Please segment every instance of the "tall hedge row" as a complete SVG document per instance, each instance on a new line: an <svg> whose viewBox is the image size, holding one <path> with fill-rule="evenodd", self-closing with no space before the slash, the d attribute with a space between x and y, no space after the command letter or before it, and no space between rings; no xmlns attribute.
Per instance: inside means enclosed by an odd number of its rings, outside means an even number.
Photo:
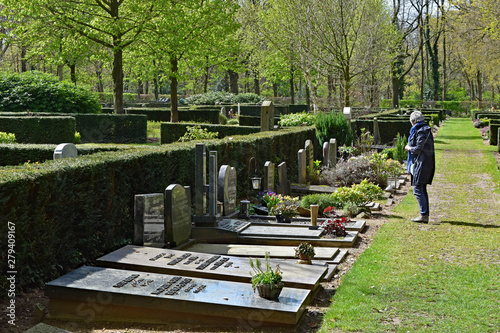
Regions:
<svg viewBox="0 0 500 333"><path fill-rule="evenodd" d="M163 144L175 142L186 133L188 126L200 126L201 129L207 129L208 132L218 132L218 137L219 139L223 138L227 136L236 135L246 135L255 133L260 132L260 127L242 126L216 125L200 124L178 123L161 123L161 143Z"/></svg>
<svg viewBox="0 0 500 333"><path fill-rule="evenodd" d="M0 116L0 132L14 133L16 136L16 142L21 143L38 143L42 144L51 143L73 143L75 139L76 123L75 118L67 116L49 117L44 117L36 116L32 117Z"/></svg>
<svg viewBox="0 0 500 333"><path fill-rule="evenodd" d="M194 186L194 142L176 144L114 152L102 152L76 158L52 160L44 163L0 168L0 235L7 235L7 221L14 222L16 230L16 265L18 272L18 287L23 289L40 285L84 263L90 262L100 256L130 241L133 235L133 207L135 194L162 192L171 183ZM265 162L269 160L276 163L286 160L289 178L297 180L297 153L307 139L315 141L315 131L313 127L303 128L292 128L274 132L262 132L249 136L236 136L231 139L214 140L207 144L209 149L218 151L218 167L228 163L237 169L239 196L250 189L248 166L250 157L255 157L261 173ZM7 271L7 237L0 237L0 258L2 274ZM5 276L0 276L0 288L5 289L7 282Z"/></svg>
<svg viewBox="0 0 500 333"><path fill-rule="evenodd" d="M410 132L411 127L411 123L407 120L378 120L379 129L382 143L391 143L398 133L402 136L405 135L408 137ZM373 133L373 120L364 120L358 119L353 121L352 122L352 128L358 138L361 134L361 129L364 128Z"/></svg>
<svg viewBox="0 0 500 333"><path fill-rule="evenodd" d="M493 119L489 121L489 144L492 145L497 145L498 143L498 139L497 132L498 134L498 129L500 126L500 119Z"/></svg>

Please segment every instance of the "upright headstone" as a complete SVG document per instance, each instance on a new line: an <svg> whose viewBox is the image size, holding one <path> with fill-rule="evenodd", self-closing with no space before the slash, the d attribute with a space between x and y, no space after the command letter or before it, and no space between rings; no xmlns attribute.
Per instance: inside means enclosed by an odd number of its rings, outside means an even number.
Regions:
<svg viewBox="0 0 500 333"><path fill-rule="evenodd" d="M272 102L273 101L265 101L262 103L261 112L261 131L266 131L273 130L274 126L274 106Z"/></svg>
<svg viewBox="0 0 500 333"><path fill-rule="evenodd" d="M58 145L55 149L53 154L53 158L54 160L59 159L72 157L76 157L78 156L78 152L76 146L72 143L63 143Z"/></svg>
<svg viewBox="0 0 500 333"><path fill-rule="evenodd" d="M222 107L221 108L221 113L226 117L228 117L228 113L225 106L224 106Z"/></svg>
<svg viewBox="0 0 500 333"><path fill-rule="evenodd" d="M330 168L332 168L336 166L337 160L337 143L335 138L331 138L329 142L329 162L328 164Z"/></svg>
<svg viewBox="0 0 500 333"><path fill-rule="evenodd" d="M286 162L283 162L278 165L278 174L279 184L276 192L285 195L290 195L290 182L288 179L287 175Z"/></svg>
<svg viewBox="0 0 500 333"><path fill-rule="evenodd" d="M218 187L218 196L221 201L222 199L223 206L222 215L227 216L235 212L236 208L236 202L237 180L236 169L227 165L222 165L219 172Z"/></svg>
<svg viewBox="0 0 500 333"><path fill-rule="evenodd" d="M191 234L191 201L190 188L175 184L170 184L165 191L165 201L164 205L165 217L164 221L165 225L165 239L169 242L171 247L183 244L188 241Z"/></svg>
<svg viewBox="0 0 500 333"><path fill-rule="evenodd" d="M268 190L269 189L273 191L275 190L274 184L275 172L275 166L273 162L267 161L264 166L264 178L263 180L264 190Z"/></svg>
<svg viewBox="0 0 500 333"><path fill-rule="evenodd" d="M306 184L307 182L306 163L306 153L305 149L300 149L298 152L298 180L299 184Z"/></svg>
<svg viewBox="0 0 500 333"><path fill-rule="evenodd" d="M192 218L197 226L216 226L217 223L220 217L217 207L217 197L218 188L217 183L218 179L217 170L217 152L212 150L209 154L209 183L206 185L206 150L204 144L197 144L195 148L195 214ZM206 205L208 202L208 207L206 210Z"/></svg>
<svg viewBox="0 0 500 333"><path fill-rule="evenodd" d="M379 127L377 118L375 116L373 119L373 126L374 130L373 135L374 144L378 145L379 144L381 143L381 139Z"/></svg>
<svg viewBox="0 0 500 333"><path fill-rule="evenodd" d="M218 198L217 193L218 189L217 184L218 179L217 174L217 151L210 151L209 156L209 190L208 197L209 195L208 203L209 207L208 208L208 212L210 217L216 217L218 214L217 206Z"/></svg>
<svg viewBox="0 0 500 333"><path fill-rule="evenodd" d="M134 200L134 236L133 245L139 245L162 247L165 245L164 218L164 195L161 193L154 193L150 194L143 194L135 195Z"/></svg>
<svg viewBox="0 0 500 333"><path fill-rule="evenodd" d="M200 216L205 215L205 207L207 187L206 182L206 150L204 144L196 144L195 151L195 211L195 215Z"/></svg>
<svg viewBox="0 0 500 333"><path fill-rule="evenodd" d="M329 167L329 153L330 143L328 142L324 142L323 145L323 152L322 150L323 156L323 166L325 167Z"/></svg>
<svg viewBox="0 0 500 333"><path fill-rule="evenodd" d="M310 169L312 172L314 165L314 148L313 144L311 140L306 140L305 142L306 158L307 162L306 160L307 165Z"/></svg>

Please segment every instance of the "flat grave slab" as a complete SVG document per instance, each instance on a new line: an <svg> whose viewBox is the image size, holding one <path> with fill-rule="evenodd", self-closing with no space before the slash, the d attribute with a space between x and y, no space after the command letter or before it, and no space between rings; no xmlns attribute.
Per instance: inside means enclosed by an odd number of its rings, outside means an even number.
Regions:
<svg viewBox="0 0 500 333"><path fill-rule="evenodd" d="M347 235L345 237L333 238L326 238L328 237L321 238L317 237L313 238L301 237L295 237L255 236L240 235L237 239L238 244L265 245L293 246L297 246L303 242L307 242L316 247L353 247L360 232L354 231L347 231Z"/></svg>
<svg viewBox="0 0 500 333"><path fill-rule="evenodd" d="M335 192L337 188L335 187L334 187L315 185L291 184L291 193L304 194L325 193L330 194Z"/></svg>
<svg viewBox="0 0 500 333"><path fill-rule="evenodd" d="M240 256L247 257L264 257L266 252L269 252L271 258L295 258L295 251L293 246L251 245L231 244L196 243L184 250L206 253L210 253L222 255ZM315 249L316 254L314 259L321 260L332 260L339 251L339 248L320 247Z"/></svg>
<svg viewBox="0 0 500 333"><path fill-rule="evenodd" d="M280 226L285 226L276 222L275 218L271 216L251 215L251 219L250 221L253 225L257 225L276 224ZM366 224L366 220L351 220L351 222L346 223L346 230L357 231L361 231L365 228ZM304 217L294 217L291 224L287 224L286 226L291 227L296 226L311 226L311 219ZM326 220L326 218L318 218L318 224L320 227L322 222Z"/></svg>
<svg viewBox="0 0 500 333"><path fill-rule="evenodd" d="M265 237L288 238L319 238L324 230L311 230L307 228L302 227L286 227L279 225L252 225L240 232L240 236L260 236Z"/></svg>
<svg viewBox="0 0 500 333"><path fill-rule="evenodd" d="M245 283L193 278L188 278L181 276L139 272L106 268L82 266L74 271L46 284L45 293L50 299L49 312L50 318L66 320L86 320L158 323L181 322L197 322L234 323L244 325L257 320L259 325L272 324L296 324L304 312L310 290L284 287L278 301L263 299L253 292L251 284Z"/></svg>
<svg viewBox="0 0 500 333"><path fill-rule="evenodd" d="M128 245L98 259L96 263L100 266L121 269L125 269L155 273L180 275L191 277L250 283L251 279L250 271L252 271L247 258L233 257L211 253L205 253L189 251L184 251ZM309 289L313 290L318 287L321 280L326 273L326 267L303 267L309 265L297 265L294 260L279 266L283 273L283 281L286 287ZM271 260L271 264L274 268L276 263ZM335 253L331 253L330 260L332 260Z"/></svg>

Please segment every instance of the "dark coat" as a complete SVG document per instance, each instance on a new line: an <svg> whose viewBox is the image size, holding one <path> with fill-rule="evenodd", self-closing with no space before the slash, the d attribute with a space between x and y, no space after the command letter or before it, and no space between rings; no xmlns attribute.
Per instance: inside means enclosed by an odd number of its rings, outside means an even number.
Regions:
<svg viewBox="0 0 500 333"><path fill-rule="evenodd" d="M410 152L412 159L415 164L414 174L412 177L412 186L416 185L431 184L435 173L435 160L434 141L430 126L423 122L415 125L416 127L416 132L409 140L409 144L411 148Z"/></svg>

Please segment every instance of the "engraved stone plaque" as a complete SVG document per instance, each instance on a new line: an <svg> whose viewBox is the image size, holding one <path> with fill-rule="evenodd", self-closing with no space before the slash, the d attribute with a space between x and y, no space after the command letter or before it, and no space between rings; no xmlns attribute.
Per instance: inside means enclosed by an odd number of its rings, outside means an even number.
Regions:
<svg viewBox="0 0 500 333"><path fill-rule="evenodd" d="M296 324L305 310L306 302L309 298L310 290L284 287L278 301L271 301L260 297L253 292L251 283L230 282L188 277L180 275L157 274L107 268L83 266L45 285L45 293L50 299L50 318L72 320L88 320L86 308L91 311L93 321L117 321L157 323L166 323L174 321L182 321L239 322L249 322L256 318L261 318L260 323Z"/></svg>
<svg viewBox="0 0 500 333"><path fill-rule="evenodd" d="M237 184L236 169L227 165L222 165L219 172L218 189L218 197L223 203L223 215L226 216L231 214L235 212L236 208L236 198Z"/></svg>
<svg viewBox="0 0 500 333"><path fill-rule="evenodd" d="M273 162L267 161L264 166L264 190L268 190L269 189L273 191L274 191L275 166Z"/></svg>
<svg viewBox="0 0 500 333"><path fill-rule="evenodd" d="M189 188L176 184L170 184L165 191L165 232L166 240L175 246L183 243L187 241L191 234L191 206Z"/></svg>

